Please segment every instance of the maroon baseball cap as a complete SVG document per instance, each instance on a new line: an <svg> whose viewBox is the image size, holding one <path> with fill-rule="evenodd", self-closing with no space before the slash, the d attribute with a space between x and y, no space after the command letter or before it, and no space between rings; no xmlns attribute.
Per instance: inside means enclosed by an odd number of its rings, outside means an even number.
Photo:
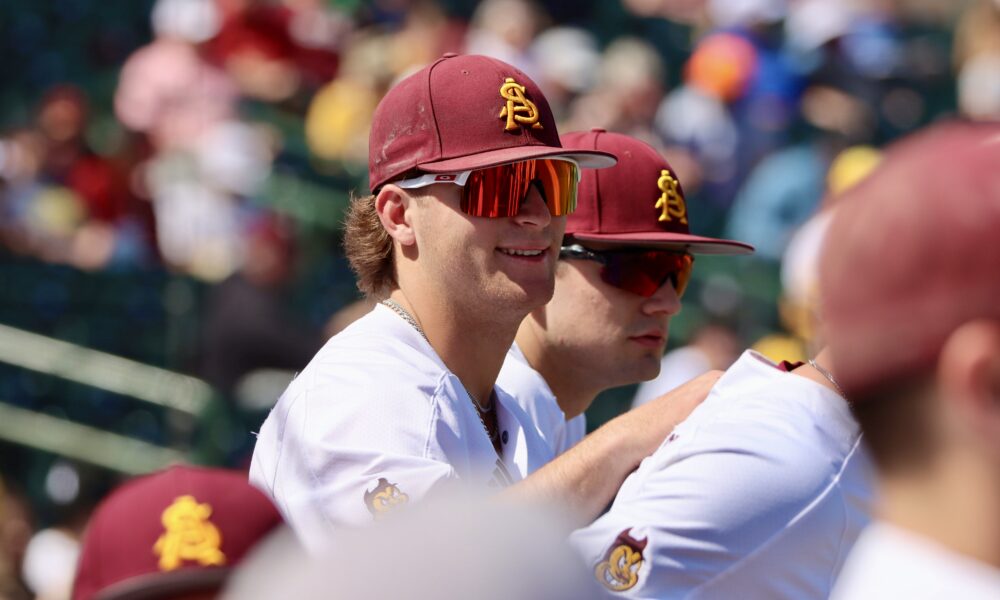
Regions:
<svg viewBox="0 0 1000 600"><path fill-rule="evenodd" d="M382 185L409 172L450 173L536 158L566 156L575 160L584 168L606 167L615 164L615 156L603 152L585 151L567 152L561 145L554 118L547 102L537 85L521 71L499 60L485 56L446 54L435 62L403 80L389 90L376 109L369 139L369 166L370 188L373 192Z"/></svg>
<svg viewBox="0 0 1000 600"><path fill-rule="evenodd" d="M1000 124L954 122L938 125L907 138L890 148L881 163L866 179L845 193L838 203L825 240L820 263L820 302L835 373L845 391L860 395L878 386L921 373L932 373L944 343L955 329L976 318L1000 319Z"/></svg>
<svg viewBox="0 0 1000 600"><path fill-rule="evenodd" d="M567 218L566 233L581 241L602 242L683 250L697 254L748 254L753 252L753 246L743 242L699 236L690 233L686 202L680 182L675 172L658 151L649 145L632 137L595 128L588 132L571 132L561 137L565 148L602 151L616 155L619 163L612 168L583 172L579 188L577 210Z"/></svg>
<svg viewBox="0 0 1000 600"><path fill-rule="evenodd" d="M87 527L72 596L74 600L111 599L167 598L180 593L220 588L232 568L239 563L253 546L283 520L266 496L250 486L244 472L186 466L173 466L162 471L127 482L115 490L97 507Z"/></svg>

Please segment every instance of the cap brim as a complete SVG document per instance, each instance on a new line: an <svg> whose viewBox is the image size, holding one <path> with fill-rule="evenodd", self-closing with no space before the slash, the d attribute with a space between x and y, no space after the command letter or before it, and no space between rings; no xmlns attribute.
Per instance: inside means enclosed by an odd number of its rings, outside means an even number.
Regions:
<svg viewBox="0 0 1000 600"><path fill-rule="evenodd" d="M755 250L752 245L739 241L676 233L662 232L614 233L603 234L595 233L567 233L567 235L584 242L597 242L618 245L637 246L681 250L694 254L715 255L741 255L752 254Z"/></svg>
<svg viewBox="0 0 1000 600"><path fill-rule="evenodd" d="M548 146L518 146L489 151L467 156L423 163L416 166L419 170L430 173L450 173L490 167L518 161L541 158L562 157L573 159L583 168L602 168L614 166L617 162L617 157L610 153L598 151L586 151Z"/></svg>
<svg viewBox="0 0 1000 600"><path fill-rule="evenodd" d="M94 596L95 600L162 600L176 597L188 592L221 590L231 572L229 567L215 567L211 568L192 568L169 572L149 573L128 578L104 588Z"/></svg>

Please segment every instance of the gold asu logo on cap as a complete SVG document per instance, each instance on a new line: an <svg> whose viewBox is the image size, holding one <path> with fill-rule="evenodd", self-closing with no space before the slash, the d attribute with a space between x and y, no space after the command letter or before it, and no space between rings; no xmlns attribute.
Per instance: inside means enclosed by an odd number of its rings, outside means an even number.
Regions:
<svg viewBox="0 0 1000 600"><path fill-rule="evenodd" d="M629 535L630 529L625 529L618 536L606 553L603 561L596 565L594 573L597 581L610 590L618 592L630 589L638 583L639 577L638 572L643 563L643 551L648 542L648 537L638 541Z"/></svg>
<svg viewBox="0 0 1000 600"><path fill-rule="evenodd" d="M526 87L519 84L512 78L508 77L500 88L500 95L505 101L505 106L500 110L499 118L506 118L505 131L512 131L523 125L528 125L536 129L544 128L539 122L539 113L535 104L526 97Z"/></svg>
<svg viewBox="0 0 1000 600"><path fill-rule="evenodd" d="M156 541L153 550L160 557L159 566L162 571L169 571L179 568L183 561L195 561L204 566L216 566L224 564L226 559L221 549L221 535L218 529L209 519L212 513L212 507L206 503L199 504L193 496L185 495L179 497L163 511L161 518L165 531Z"/></svg>
<svg viewBox="0 0 1000 600"><path fill-rule="evenodd" d="M399 506L407 503L409 498L407 494L401 492L396 484L390 483L386 478L379 478L374 490L365 492L364 497L364 502L370 513L377 518L389 512Z"/></svg>
<svg viewBox="0 0 1000 600"><path fill-rule="evenodd" d="M663 169L657 181L657 186L661 193L655 205L656 209L661 211L657 221L662 222L670 222L674 218L678 219L680 223L687 225L686 207L683 196L681 194L678 181L668 169Z"/></svg>

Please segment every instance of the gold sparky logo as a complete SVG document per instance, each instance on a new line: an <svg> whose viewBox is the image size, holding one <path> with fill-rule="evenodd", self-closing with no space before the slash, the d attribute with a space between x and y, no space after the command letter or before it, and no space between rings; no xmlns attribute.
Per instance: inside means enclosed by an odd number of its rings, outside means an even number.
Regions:
<svg viewBox="0 0 1000 600"><path fill-rule="evenodd" d="M529 125L533 128L538 129L544 128L539 122L539 115L536 105L525 96L526 90L525 86L519 84L512 78L508 77L500 88L500 94L507 104L500 110L499 118L506 119L505 131L512 131L523 125Z"/></svg>
<svg viewBox="0 0 1000 600"><path fill-rule="evenodd" d="M680 223L687 225L686 207L683 196L681 194L678 181L669 170L663 169L660 176L657 181L657 186L661 193L655 205L656 209L661 211L657 221L664 222L669 222L674 218L678 219Z"/></svg>
<svg viewBox="0 0 1000 600"><path fill-rule="evenodd" d="M608 589L618 592L630 589L638 583L639 577L638 572L643 563L643 551L649 539L636 540L629 535L630 529L625 529L618 536L605 555L604 560L596 565L594 573L597 580Z"/></svg>
<svg viewBox="0 0 1000 600"><path fill-rule="evenodd" d="M370 492L365 491L364 498L365 504L371 514L377 518L389 512L395 508L408 502L409 498L407 494L401 492L397 486L384 478L380 477L374 490Z"/></svg>
<svg viewBox="0 0 1000 600"><path fill-rule="evenodd" d="M212 508L208 503L199 504L193 496L185 495L177 498L162 514L161 519L165 531L157 540L154 546L154 552L160 557L159 564L160 569L166 571L177 569L185 561L195 561L204 566L217 566L225 563L225 556L221 550L221 535L218 529L209 519L212 513Z"/></svg>

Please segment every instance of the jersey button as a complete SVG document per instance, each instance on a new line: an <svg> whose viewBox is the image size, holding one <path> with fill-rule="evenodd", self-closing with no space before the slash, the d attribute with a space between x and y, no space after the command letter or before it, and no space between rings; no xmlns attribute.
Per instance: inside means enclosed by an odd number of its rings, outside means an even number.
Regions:
<svg viewBox="0 0 1000 600"><path fill-rule="evenodd" d="M501 440L503 444L507 444L509 438L508 431L504 430L501 435Z"/></svg>

